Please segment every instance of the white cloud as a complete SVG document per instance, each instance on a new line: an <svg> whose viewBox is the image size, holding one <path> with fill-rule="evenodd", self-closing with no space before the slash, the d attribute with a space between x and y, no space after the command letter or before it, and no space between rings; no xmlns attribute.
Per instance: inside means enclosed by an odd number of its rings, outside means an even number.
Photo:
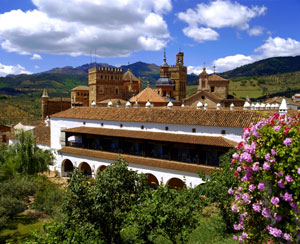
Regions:
<svg viewBox="0 0 300 244"><path fill-rule="evenodd" d="M213 61L213 64L217 66L218 69L223 71L230 70L243 65L247 64L252 63L259 60L272 57L287 56L295 56L300 55L300 42L296 40L289 38L286 39L278 37L273 38L269 37L264 44L255 49L254 50L254 54L247 56L240 54L235 55L217 59Z"/></svg>
<svg viewBox="0 0 300 244"><path fill-rule="evenodd" d="M223 71L229 70L234 68L237 67L254 62L253 58L251 56L247 56L240 54L236 54L238 55L228 56L224 58L220 58L214 61L213 63L219 69Z"/></svg>
<svg viewBox="0 0 300 244"><path fill-rule="evenodd" d="M162 15L172 9L171 0L150 0L146 1L132 0L67 0L63 1L59 0L32 0L38 9L30 11L15 10L0 14L0 25L1 47L7 51L22 54L42 53L78 55L89 55L90 51L97 49L98 56L108 57L109 56L129 56L133 51L144 50L156 50L166 45L169 38L168 27Z"/></svg>
<svg viewBox="0 0 300 244"><path fill-rule="evenodd" d="M189 9L185 12L181 12L177 15L179 19L187 23L188 27L183 30L186 33L185 29L202 29L197 26L204 26L215 32L214 35L218 34L213 30L211 28L235 27L242 30L246 30L249 29L249 22L254 18L265 14L266 10L266 6L252 6L251 8L240 4L237 2L232 2L228 0L216 0L208 3L209 4L202 3L198 4L195 9ZM209 40L216 40L217 38L213 39L206 39ZM200 39L200 42L204 41ZM192 38L196 40L198 39Z"/></svg>
<svg viewBox="0 0 300 244"><path fill-rule="evenodd" d="M284 39L285 38L275 37L276 38L269 37L264 44L254 50L256 53L260 53L259 57L265 58L279 56L293 56L300 55L300 42L290 38Z"/></svg>
<svg viewBox="0 0 300 244"><path fill-rule="evenodd" d="M16 65L5 65L0 63L0 77L4 77L11 74L13 75L24 74L29 74L32 72L27 71L24 67L18 64Z"/></svg>
<svg viewBox="0 0 300 244"><path fill-rule="evenodd" d="M218 0L207 3L209 4L201 3L197 5L196 9L189 9L185 12L180 12L178 15L179 19L184 21L191 25L196 24L201 24L213 28L233 27L237 27L241 29L248 29L249 26L248 23L252 18L265 14L266 10L265 6L260 7L258 6L254 6L250 8L246 6L242 5L237 2L232 2L228 0Z"/></svg>
<svg viewBox="0 0 300 244"><path fill-rule="evenodd" d="M219 36L219 34L215 31L210 28L205 28L201 27L199 28L196 26L190 26L183 29L183 33L187 36L195 40L196 41L201 43L202 42L210 40L217 40Z"/></svg>
<svg viewBox="0 0 300 244"><path fill-rule="evenodd" d="M187 73L190 74L194 74L199 75L203 70L203 66L188 66L187 69ZM213 72L213 70L211 68L207 67L206 66L206 71L208 74L212 74Z"/></svg>
<svg viewBox="0 0 300 244"><path fill-rule="evenodd" d="M33 54L31 58L31 60L40 60L43 58L38 54Z"/></svg>
<svg viewBox="0 0 300 244"><path fill-rule="evenodd" d="M39 69L40 67L37 65L34 66L35 69Z"/></svg>
<svg viewBox="0 0 300 244"><path fill-rule="evenodd" d="M259 26L256 26L248 30L248 34L251 36L258 36L263 34L263 27Z"/></svg>

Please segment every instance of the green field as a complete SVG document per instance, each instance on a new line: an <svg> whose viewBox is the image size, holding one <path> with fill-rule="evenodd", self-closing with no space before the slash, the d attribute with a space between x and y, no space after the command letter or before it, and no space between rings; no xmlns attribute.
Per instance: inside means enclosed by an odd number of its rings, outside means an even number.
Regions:
<svg viewBox="0 0 300 244"><path fill-rule="evenodd" d="M0 243L20 243L28 237L31 233L40 229L45 223L46 222L23 214L20 214L15 217L13 221L9 223L7 227L1 231L0 232Z"/></svg>

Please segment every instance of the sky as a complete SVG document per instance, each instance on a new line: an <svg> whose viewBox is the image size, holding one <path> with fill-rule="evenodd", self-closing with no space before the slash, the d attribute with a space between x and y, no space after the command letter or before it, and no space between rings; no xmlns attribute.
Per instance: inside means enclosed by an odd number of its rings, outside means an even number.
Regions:
<svg viewBox="0 0 300 244"><path fill-rule="evenodd" d="M71 66L75 67L92 62L100 62L118 66L139 61L161 65L163 61L163 50L166 49L167 61L169 65L176 64L176 54L181 50L184 54L184 63L188 68L188 73L200 73L204 65L210 73L215 65L216 72L225 71L266 58L282 56L300 56L300 0L148 0L12 0L0 0L0 76L5 76L9 74L38 73L57 67Z"/></svg>

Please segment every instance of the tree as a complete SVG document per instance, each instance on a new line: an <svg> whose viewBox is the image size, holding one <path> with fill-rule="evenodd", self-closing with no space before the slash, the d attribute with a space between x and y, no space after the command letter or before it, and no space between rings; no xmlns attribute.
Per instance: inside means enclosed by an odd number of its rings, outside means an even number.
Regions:
<svg viewBox="0 0 300 244"><path fill-rule="evenodd" d="M237 218L234 213L232 213L230 206L234 196L228 194L227 191L230 188L234 188L238 184L238 180L234 176L234 172L232 171L231 164L232 156L236 151L236 149L230 149L227 153L223 154L220 158L220 163L221 169L214 169L210 175L206 183L198 186L195 190L199 191L199 194L206 195L211 204L214 204L220 209L222 217L226 224L227 232L233 232L233 225ZM204 179L207 177L203 174L199 176Z"/></svg>
<svg viewBox="0 0 300 244"><path fill-rule="evenodd" d="M16 134L17 141L13 144L5 148L3 147L0 149L2 156L0 156L0 171L2 171L2 174L11 175L16 172L26 174L34 174L48 170L48 166L52 165L54 157L50 150L43 150L39 148L36 144L35 138L30 131L25 132L21 131Z"/></svg>

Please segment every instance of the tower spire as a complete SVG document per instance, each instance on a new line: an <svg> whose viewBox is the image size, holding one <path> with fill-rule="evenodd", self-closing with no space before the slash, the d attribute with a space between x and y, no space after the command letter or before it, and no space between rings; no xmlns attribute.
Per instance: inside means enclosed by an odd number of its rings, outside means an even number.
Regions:
<svg viewBox="0 0 300 244"><path fill-rule="evenodd" d="M164 54L163 65L161 65L165 67L168 66L166 59L166 51L164 47Z"/></svg>

